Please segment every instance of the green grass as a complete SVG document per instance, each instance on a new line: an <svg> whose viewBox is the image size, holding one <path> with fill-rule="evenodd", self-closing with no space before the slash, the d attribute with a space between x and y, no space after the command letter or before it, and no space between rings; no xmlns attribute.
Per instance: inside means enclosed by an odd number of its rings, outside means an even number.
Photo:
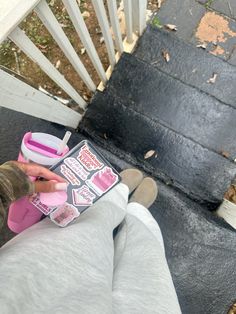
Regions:
<svg viewBox="0 0 236 314"><path fill-rule="evenodd" d="M206 9L209 9L213 3L215 1L213 0L209 0L204 4L206 5L204 5Z"/></svg>
<svg viewBox="0 0 236 314"><path fill-rule="evenodd" d="M162 28L163 26L160 20L156 15L152 20L151 23L151 25L158 28Z"/></svg>

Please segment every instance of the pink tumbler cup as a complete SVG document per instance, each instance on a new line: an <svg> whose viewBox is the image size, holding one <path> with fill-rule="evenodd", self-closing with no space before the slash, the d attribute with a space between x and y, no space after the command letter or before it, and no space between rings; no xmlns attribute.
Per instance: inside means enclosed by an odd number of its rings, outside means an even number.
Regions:
<svg viewBox="0 0 236 314"><path fill-rule="evenodd" d="M25 162L33 162L41 165L46 167L50 167L56 163L70 150L64 141L52 135L44 133L33 133L29 132L24 135L21 146L21 150L18 157L18 161ZM11 230L16 233L19 233L31 226L40 220L42 216L42 212L37 209L30 201L28 195L12 203L9 209L8 220L8 225ZM30 180L34 181L37 179L34 177L30 177Z"/></svg>

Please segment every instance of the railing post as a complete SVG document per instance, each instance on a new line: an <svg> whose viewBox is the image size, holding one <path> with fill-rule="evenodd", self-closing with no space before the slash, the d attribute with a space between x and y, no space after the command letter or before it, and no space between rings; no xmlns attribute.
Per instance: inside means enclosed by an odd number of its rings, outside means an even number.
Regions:
<svg viewBox="0 0 236 314"><path fill-rule="evenodd" d="M108 55L111 67L113 69L116 63L114 47L112 38L106 13L104 5L103 0L91 0L100 26L101 28L102 33L104 37L104 39L108 53Z"/></svg>
<svg viewBox="0 0 236 314"><path fill-rule="evenodd" d="M119 23L117 6L116 1L117 0L107 0L107 3L109 12L110 20L112 27L114 35L116 46L116 47L121 55L124 50L122 40L121 32Z"/></svg>
<svg viewBox="0 0 236 314"><path fill-rule="evenodd" d="M131 44L133 41L133 28L132 23L133 25L132 18L132 1L130 0L123 0L124 2L124 6L125 20L126 26L127 42Z"/></svg>
<svg viewBox="0 0 236 314"><path fill-rule="evenodd" d="M140 36L141 36L146 26L146 16L147 4L147 0L131 0L132 2L132 15L133 25L133 29L136 33L136 30Z"/></svg>

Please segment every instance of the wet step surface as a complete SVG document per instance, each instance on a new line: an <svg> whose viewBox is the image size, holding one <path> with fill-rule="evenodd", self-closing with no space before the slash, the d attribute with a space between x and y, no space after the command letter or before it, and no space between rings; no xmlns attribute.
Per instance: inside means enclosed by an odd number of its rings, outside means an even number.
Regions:
<svg viewBox="0 0 236 314"><path fill-rule="evenodd" d="M130 154L142 165L147 166L154 175L166 182L173 185L199 201L207 203L210 208L216 208L221 201L225 192L236 174L236 168L235 164L218 154L181 135L152 119L155 114L150 110L148 116L138 113L134 110L126 97L122 99L115 96L112 89L104 94L98 92L93 100L91 105L85 116L81 125L81 129L92 136L103 138L106 137L109 145L114 145L118 148ZM145 160L143 155L150 150L155 150L156 153L150 158Z"/></svg>
<svg viewBox="0 0 236 314"><path fill-rule="evenodd" d="M197 48L193 45L186 43L180 39L173 33L157 29L150 26L146 31L139 41L135 54L135 56L141 59L164 72L182 81L187 84L195 87L215 97L221 101L236 108L236 68L224 61L208 53L201 48ZM167 63L163 57L163 51L168 51L171 60ZM206 82L212 77L215 72L217 76L214 84Z"/></svg>
<svg viewBox="0 0 236 314"><path fill-rule="evenodd" d="M165 244L166 255L178 296L183 314L219 314L226 313L229 307L234 300L236 287L234 273L236 254L236 234L226 223L205 208L192 201L187 197L175 190L159 181L157 181L159 188L159 197L150 210L160 226L162 231ZM0 108L0 141L3 148L1 151L1 162L8 160L13 159L17 156L20 143L22 136L28 131L35 131L48 132L59 137L63 136L65 128L51 123L22 114ZM99 150L113 165L118 170L129 168L135 166L124 161L125 160L131 160L130 156L113 146L106 140L100 138L96 143ZM72 147L85 138L82 134L73 132L72 138L69 144ZM9 132L9 126L8 122L14 123L14 132ZM1 242L3 239L3 233L1 233ZM6 136L8 133L8 141ZM6 236L6 228L4 231Z"/></svg>
<svg viewBox="0 0 236 314"><path fill-rule="evenodd" d="M132 100L126 106L166 126L171 129L220 154L225 154L233 160L236 158L236 128L233 127L236 120L236 109L226 105L204 93L177 80L149 65L144 62L138 60L133 55L124 54L117 66L108 85L108 89L111 94L115 95L124 100Z"/></svg>
<svg viewBox="0 0 236 314"><path fill-rule="evenodd" d="M204 207L191 200L186 196L160 181L156 181L159 187L159 196L150 210L160 226L163 234L167 259L176 289L183 314L219 314L226 313L235 297L236 284L234 276L236 253L236 234L226 223ZM59 137L63 137L65 131L64 127L12 111L0 108L0 122L1 163L16 158L18 153L21 140L24 134L29 131L47 132ZM86 139L95 140L95 144L104 156L119 170L136 166L135 161L130 154L113 145L112 141L101 138L103 134L99 133L91 133L92 137ZM73 132L72 137L69 143L70 149L85 138L82 134ZM1 243L12 235L7 235L6 227L1 234ZM147 169L148 173L153 169L141 161L141 169ZM119 121L124 126L122 119L118 120L120 116L113 116L112 121ZM107 119L111 119L109 105ZM121 140L128 136L129 132L121 136ZM102 98L102 93L93 100L98 102L97 97ZM14 125L14 129L9 130L9 125ZM102 103L108 100L105 96ZM87 113L94 107L91 106ZM129 160L132 164L125 162Z"/></svg>

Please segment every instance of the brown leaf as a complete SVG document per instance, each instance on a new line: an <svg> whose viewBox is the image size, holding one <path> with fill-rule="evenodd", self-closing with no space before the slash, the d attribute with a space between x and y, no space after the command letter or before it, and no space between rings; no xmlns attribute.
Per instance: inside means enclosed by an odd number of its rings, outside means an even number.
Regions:
<svg viewBox="0 0 236 314"><path fill-rule="evenodd" d="M177 31L177 26L172 24L167 24L163 25L166 26L164 27L172 31Z"/></svg>
<svg viewBox="0 0 236 314"><path fill-rule="evenodd" d="M90 17L90 13L88 11L84 11L82 14L83 17L86 18Z"/></svg>
<svg viewBox="0 0 236 314"><path fill-rule="evenodd" d="M56 63L55 67L57 68L55 69L59 69L60 65L61 65L61 61L59 59Z"/></svg>
<svg viewBox="0 0 236 314"><path fill-rule="evenodd" d="M226 158L229 158L230 157L230 153L225 151L221 151L221 155Z"/></svg>
<svg viewBox="0 0 236 314"><path fill-rule="evenodd" d="M158 9L160 9L162 4L162 0L157 0L157 5Z"/></svg>
<svg viewBox="0 0 236 314"><path fill-rule="evenodd" d="M156 153L155 150L151 150L149 151L145 154L144 159L147 159L151 157Z"/></svg>
<svg viewBox="0 0 236 314"><path fill-rule="evenodd" d="M205 49L207 48L207 45L204 43L205 44L199 44L195 47Z"/></svg>
<svg viewBox="0 0 236 314"><path fill-rule="evenodd" d="M170 61L170 56L168 52L169 51L164 50L163 49L162 54L164 58L167 63Z"/></svg>
<svg viewBox="0 0 236 314"><path fill-rule="evenodd" d="M213 73L213 76L206 82L209 83L214 84L218 75L217 73Z"/></svg>

